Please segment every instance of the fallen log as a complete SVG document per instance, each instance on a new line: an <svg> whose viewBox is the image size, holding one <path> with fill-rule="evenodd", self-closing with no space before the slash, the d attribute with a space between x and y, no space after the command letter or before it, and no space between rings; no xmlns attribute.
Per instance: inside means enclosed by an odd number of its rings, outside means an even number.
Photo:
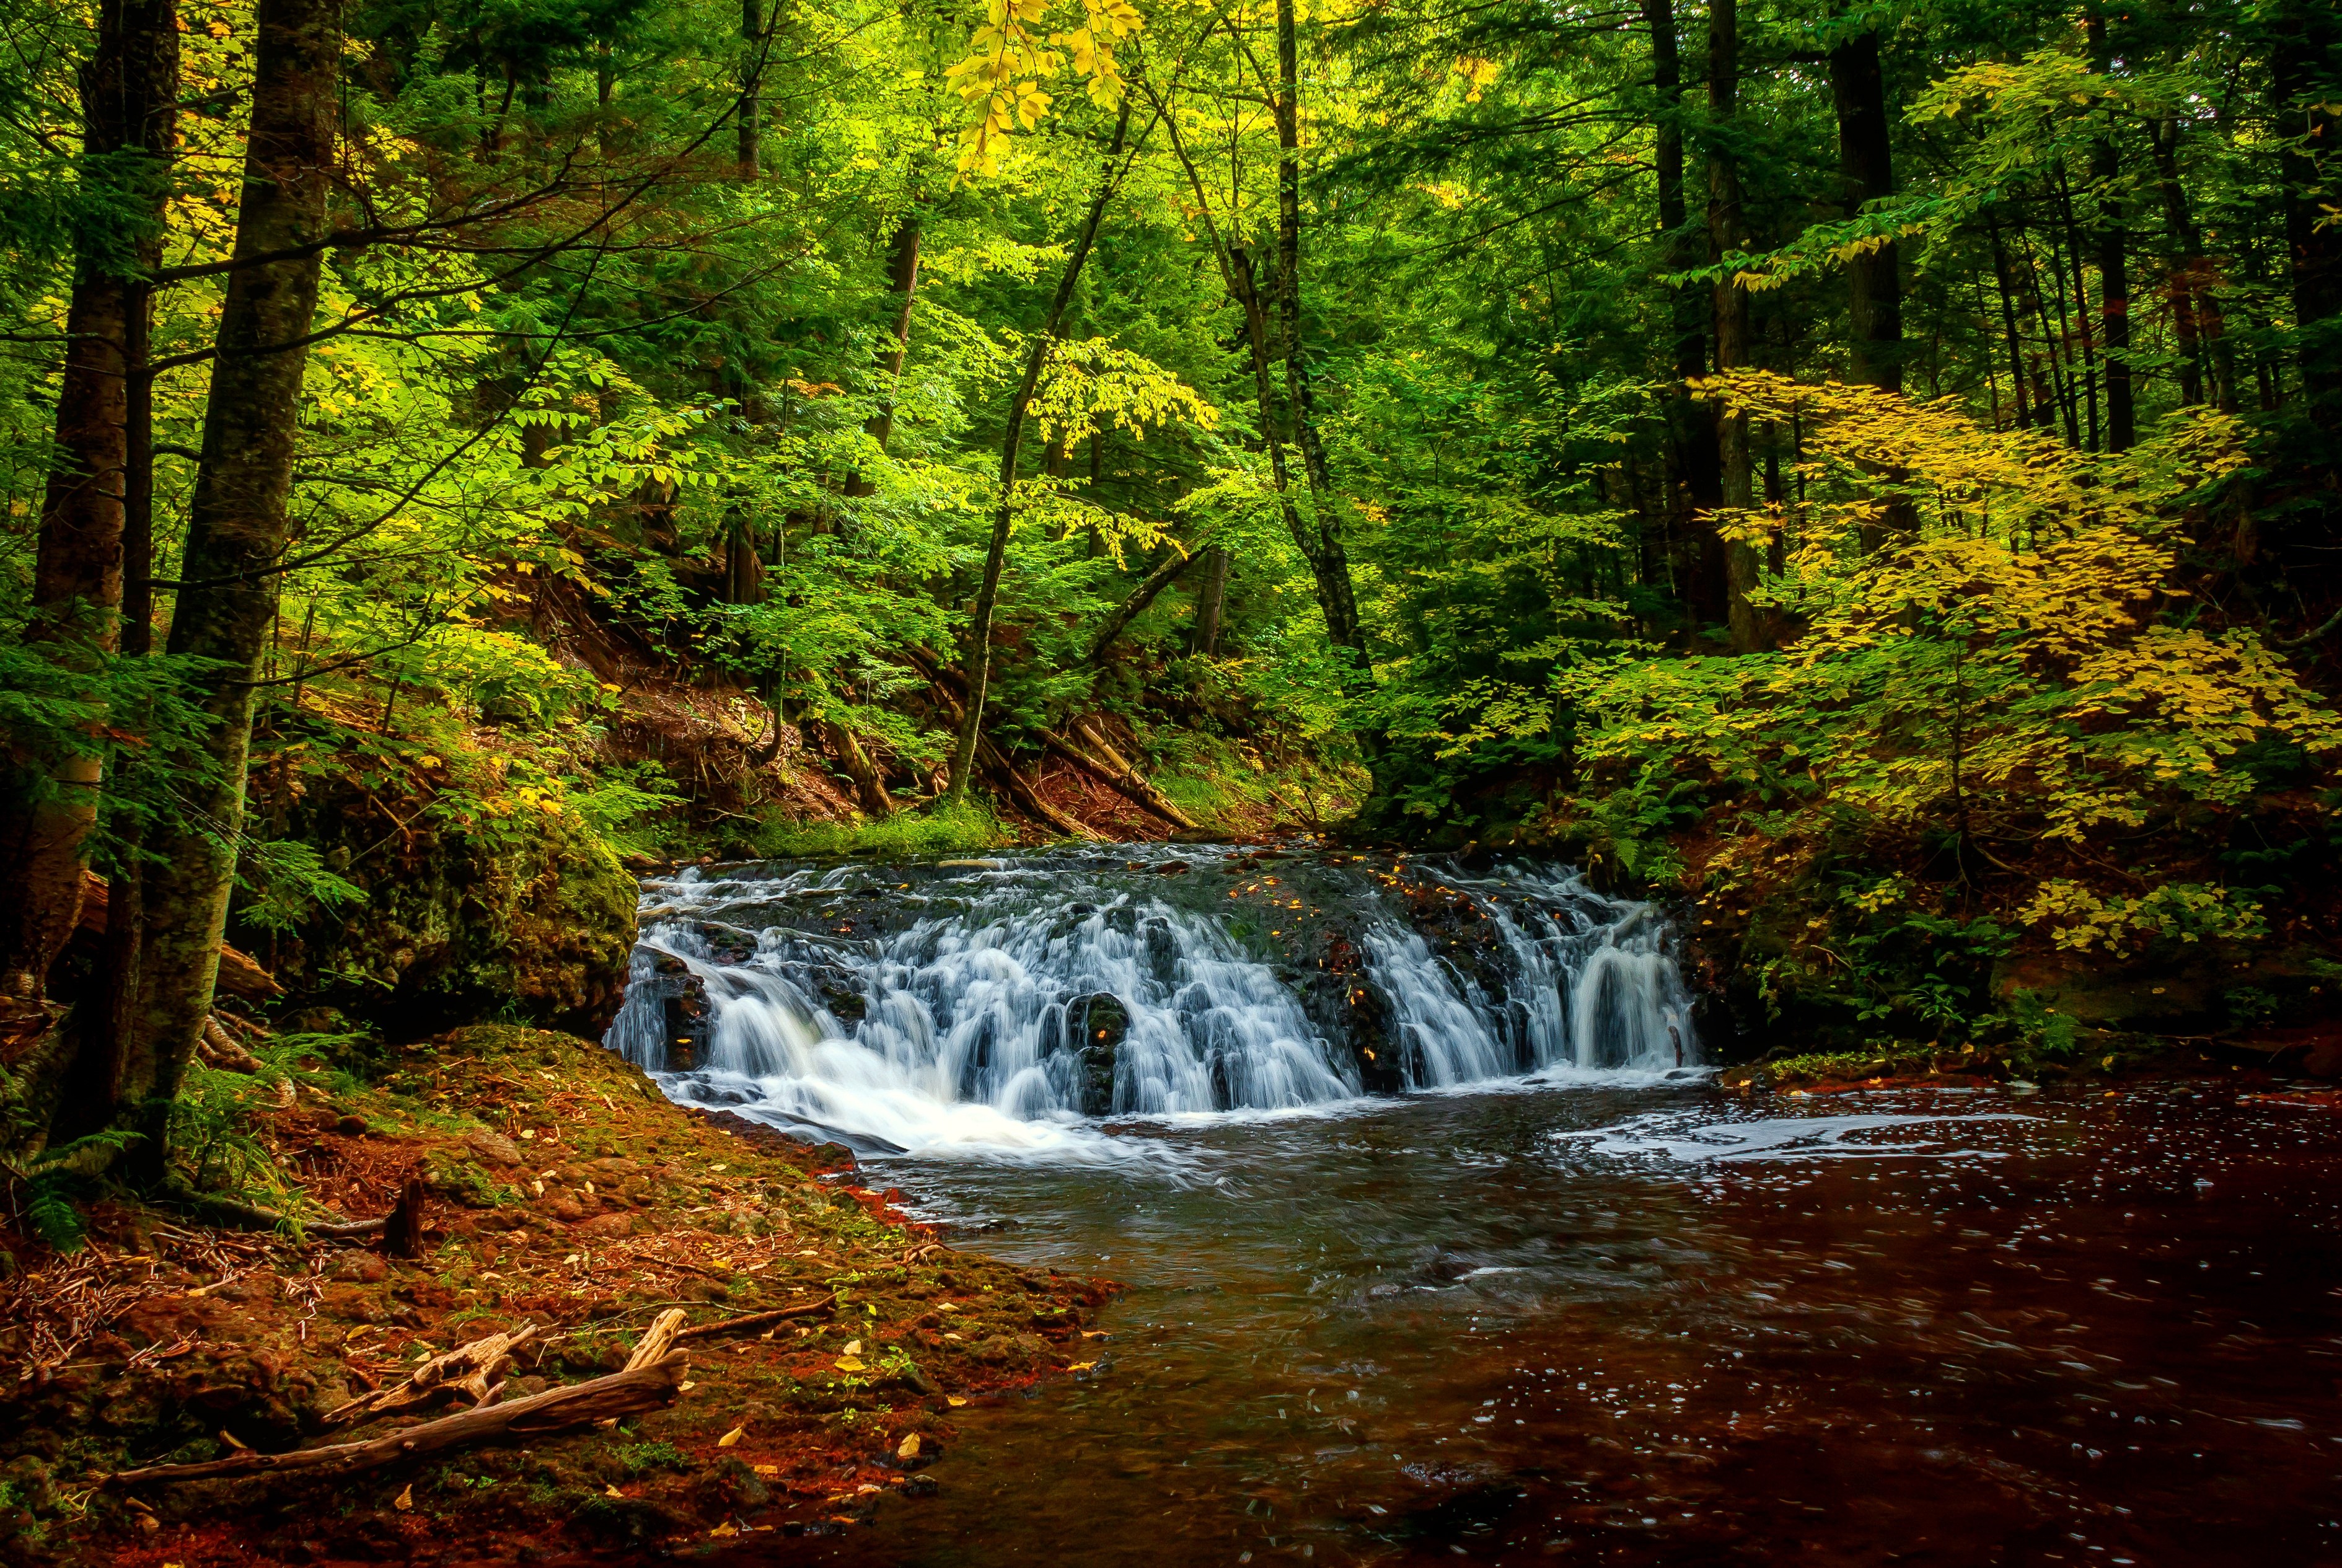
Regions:
<svg viewBox="0 0 2342 1568"><path fill-rule="evenodd" d="M676 1342L711 1338L761 1329L773 1324L825 1311L835 1304L836 1297L829 1296L816 1301L783 1308L761 1312L679 1330L672 1336Z"/></svg>
<svg viewBox="0 0 2342 1568"><path fill-rule="evenodd" d="M1073 838L1096 841L1104 837L1076 818L1049 804L1017 772L990 739L979 736L979 759L987 771L997 777L1012 799L1022 809Z"/></svg>
<svg viewBox="0 0 2342 1568"><path fill-rule="evenodd" d="M1107 618L1084 658L1084 664L1096 664L1128 624L1147 608L1160 593L1202 556L1201 553L1189 554L1174 544L1172 552Z"/></svg>
<svg viewBox="0 0 2342 1568"><path fill-rule="evenodd" d="M1044 729L1039 732L1046 746L1123 795L1181 829L1194 831L1197 826L1107 744L1086 721L1076 721L1075 729L1097 750L1095 756L1074 745L1070 739Z"/></svg>
<svg viewBox="0 0 2342 1568"><path fill-rule="evenodd" d="M132 1486L321 1471L335 1476L492 1439L533 1437L602 1420L612 1420L671 1404L680 1390L688 1360L682 1353L671 1353L655 1363L516 1401L478 1407L365 1441L280 1453L243 1453L221 1460L121 1471L105 1477L105 1485Z"/></svg>

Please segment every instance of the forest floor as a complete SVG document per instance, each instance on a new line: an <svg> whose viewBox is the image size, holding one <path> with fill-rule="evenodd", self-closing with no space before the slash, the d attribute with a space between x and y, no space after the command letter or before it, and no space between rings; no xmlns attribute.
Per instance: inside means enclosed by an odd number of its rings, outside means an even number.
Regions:
<svg viewBox="0 0 2342 1568"><path fill-rule="evenodd" d="M717 1548L756 1532L841 1531L926 1488L917 1472L955 1441L954 1410L1054 1378L1100 1374L1107 1337L1086 1324L1116 1287L949 1250L856 1181L850 1154L811 1147L736 1117L685 1111L617 1056L573 1035L480 1025L403 1051L397 1073L370 1088L293 1081L251 1124L261 1154L301 1185L296 1201L357 1217L385 1213L411 1175L427 1183L421 1257L404 1262L372 1245L216 1228L126 1200L96 1203L81 1249L61 1253L0 1221L0 1560L148 1568L259 1563L509 1561ZM439 1353L497 1332L538 1326L507 1370L513 1399L615 1372L663 1309L684 1309L687 1332L789 1306L804 1314L692 1338L679 1398L649 1414L334 1477L297 1475L125 1485L105 1479L117 1470L368 1437L456 1409L442 1402L358 1426L327 1426L325 1413Z"/></svg>
<svg viewBox="0 0 2342 1568"><path fill-rule="evenodd" d="M1745 1094L1776 1093L1795 1097L1921 1086L2085 1084L2117 1092L2132 1084L2179 1079L2213 1079L2242 1093L2307 1096L2307 1103L2342 1104L2342 1091L2329 1085L2342 1077L2342 1024L2285 1029L2263 1029L2218 1039L2110 1034L2085 1048L2067 1054L1940 1049L1897 1042L1872 1051L1777 1055L1725 1069L1718 1081L1726 1091Z"/></svg>

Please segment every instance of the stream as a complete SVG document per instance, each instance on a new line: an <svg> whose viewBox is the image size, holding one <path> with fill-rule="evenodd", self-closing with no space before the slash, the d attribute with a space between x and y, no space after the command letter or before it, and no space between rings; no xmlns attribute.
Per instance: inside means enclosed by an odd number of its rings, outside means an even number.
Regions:
<svg viewBox="0 0 2342 1568"><path fill-rule="evenodd" d="M847 1143L956 1242L999 1256L1126 1281L1087 1374L956 1412L960 1441L926 1473L940 1490L837 1535L743 1542L727 1562L895 1564L1480 1562L2245 1564L2342 1561L2342 1128L2314 1095L2200 1081L2088 1093L1927 1089L1744 1101L1713 1086L1656 912L1600 896L1562 869L1114 846L959 864L746 867L648 884L635 984L610 1043L657 1074L667 1094Z"/></svg>

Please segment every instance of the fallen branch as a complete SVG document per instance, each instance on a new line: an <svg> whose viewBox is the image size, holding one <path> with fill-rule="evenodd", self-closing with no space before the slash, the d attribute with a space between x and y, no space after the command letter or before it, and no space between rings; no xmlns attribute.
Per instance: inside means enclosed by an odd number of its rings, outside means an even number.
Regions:
<svg viewBox="0 0 2342 1568"><path fill-rule="evenodd" d="M734 1333L748 1332L799 1317L813 1315L832 1307L837 1299L834 1296L827 1296L816 1301L682 1329L673 1335L676 1342L719 1337Z"/></svg>
<svg viewBox="0 0 2342 1568"><path fill-rule="evenodd" d="M988 737L978 735L978 762L1019 807L1072 839L1096 840L1104 837L1075 817L1047 804L1016 771ZM909 647L902 651L930 684L931 690L956 727L966 712L953 687L965 692L965 678L920 648Z"/></svg>
<svg viewBox="0 0 2342 1568"><path fill-rule="evenodd" d="M355 1222L302 1221L270 1209L183 1186L173 1186L159 1195L192 1209L219 1224L243 1229L271 1231L296 1225L304 1235L354 1240L373 1236L384 1230L387 1217Z"/></svg>
<svg viewBox="0 0 2342 1568"><path fill-rule="evenodd" d="M673 1352L656 1363L510 1403L485 1405L366 1441L275 1454L246 1453L222 1460L122 1471L106 1477L105 1485L132 1486L315 1471L339 1475L491 1439L533 1437L601 1420L616 1419L673 1403L688 1363L683 1353Z"/></svg>

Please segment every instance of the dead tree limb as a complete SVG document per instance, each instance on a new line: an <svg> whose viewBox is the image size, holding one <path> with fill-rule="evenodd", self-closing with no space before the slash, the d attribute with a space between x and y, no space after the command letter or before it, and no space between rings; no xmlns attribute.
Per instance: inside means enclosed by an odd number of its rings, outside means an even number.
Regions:
<svg viewBox="0 0 2342 1568"><path fill-rule="evenodd" d="M107 1485L130 1486L310 1472L341 1475L483 1441L534 1437L600 1420L616 1419L671 1404L683 1382L687 1358L677 1351L651 1364L508 1403L478 1407L366 1441L275 1454L246 1453L222 1460L185 1464L154 1466L116 1473L107 1478Z"/></svg>
<svg viewBox="0 0 2342 1568"><path fill-rule="evenodd" d="M754 1331L798 1317L814 1315L834 1306L836 1297L829 1296L812 1302L711 1323L680 1330L673 1337L676 1343L699 1339L713 1338Z"/></svg>

